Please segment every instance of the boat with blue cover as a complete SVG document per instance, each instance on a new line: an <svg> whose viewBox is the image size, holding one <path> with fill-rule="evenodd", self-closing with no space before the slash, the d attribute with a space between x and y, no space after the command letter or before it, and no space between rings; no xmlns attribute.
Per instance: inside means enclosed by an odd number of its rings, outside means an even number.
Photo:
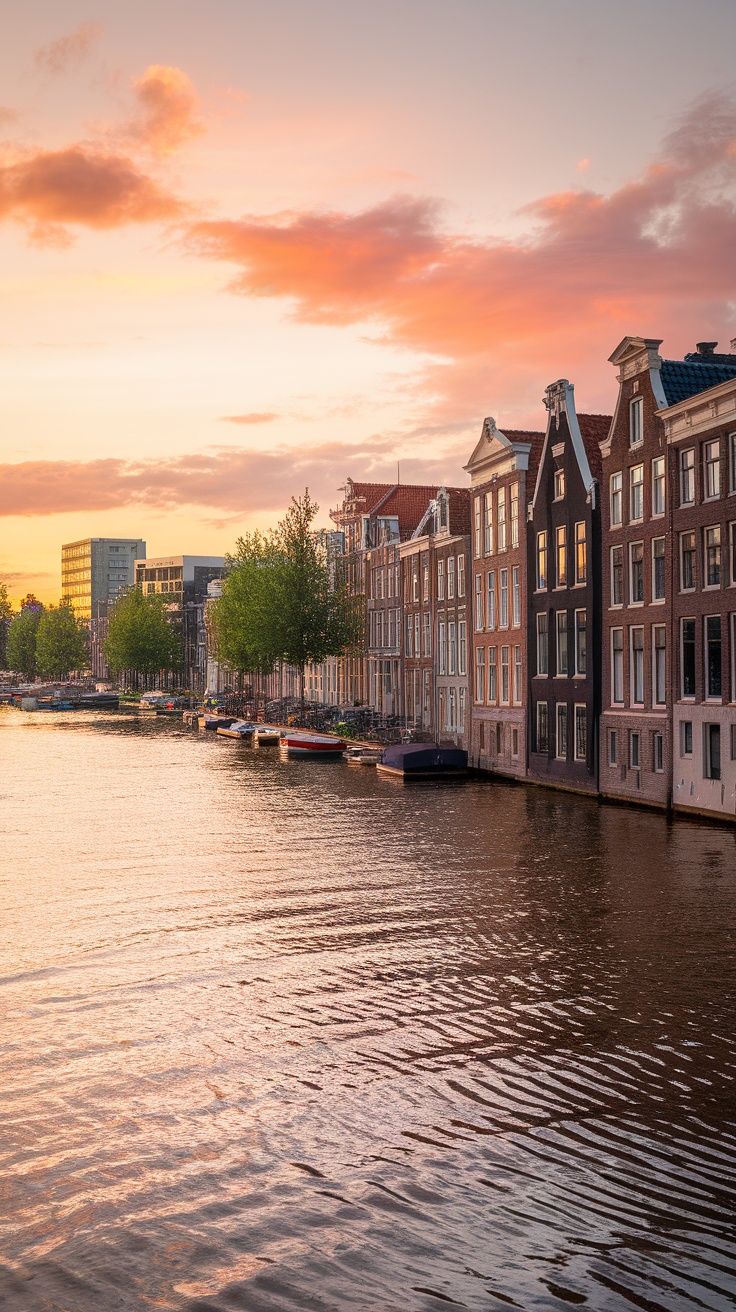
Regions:
<svg viewBox="0 0 736 1312"><path fill-rule="evenodd" d="M378 763L376 768L380 773L400 778L406 781L439 778L462 778L467 772L467 754L464 750L452 747L443 747L435 743L415 743L385 747L382 761Z"/></svg>

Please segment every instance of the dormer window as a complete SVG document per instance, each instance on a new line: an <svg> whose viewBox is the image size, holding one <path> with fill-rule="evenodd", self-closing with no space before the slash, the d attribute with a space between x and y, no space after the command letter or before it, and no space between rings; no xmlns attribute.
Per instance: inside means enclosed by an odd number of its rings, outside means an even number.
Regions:
<svg viewBox="0 0 736 1312"><path fill-rule="evenodd" d="M636 397L630 402L629 417L630 447L634 447L643 441L643 397Z"/></svg>
<svg viewBox="0 0 736 1312"><path fill-rule="evenodd" d="M563 469L557 469L554 473L554 499L559 500L563 499L565 494L565 473Z"/></svg>

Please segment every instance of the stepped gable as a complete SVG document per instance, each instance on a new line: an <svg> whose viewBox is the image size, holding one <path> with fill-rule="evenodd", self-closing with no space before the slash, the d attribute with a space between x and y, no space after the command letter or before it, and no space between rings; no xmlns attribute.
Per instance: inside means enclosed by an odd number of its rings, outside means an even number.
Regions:
<svg viewBox="0 0 736 1312"><path fill-rule="evenodd" d="M583 443L592 475L600 482L602 474L602 459L600 447L600 443L608 437L612 421L612 416L599 414L577 414L578 422Z"/></svg>

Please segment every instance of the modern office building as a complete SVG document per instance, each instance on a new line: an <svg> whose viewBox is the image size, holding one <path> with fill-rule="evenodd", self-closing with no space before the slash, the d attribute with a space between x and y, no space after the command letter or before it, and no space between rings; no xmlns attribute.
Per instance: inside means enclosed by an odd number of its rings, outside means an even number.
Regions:
<svg viewBox="0 0 736 1312"><path fill-rule="evenodd" d="M135 582L146 595L162 595L166 598L172 620L181 625L182 645L182 672L183 686L198 694L204 692L207 685L208 646L205 609L208 596L212 598L211 584L222 577L225 567L225 558L216 556L175 555L171 556L135 560Z"/></svg>
<svg viewBox="0 0 736 1312"><path fill-rule="evenodd" d="M106 617L108 605L116 600L120 593L135 582L135 563L146 554L146 543L140 539L89 538L62 545L61 557L61 600L71 605L76 618L90 622Z"/></svg>

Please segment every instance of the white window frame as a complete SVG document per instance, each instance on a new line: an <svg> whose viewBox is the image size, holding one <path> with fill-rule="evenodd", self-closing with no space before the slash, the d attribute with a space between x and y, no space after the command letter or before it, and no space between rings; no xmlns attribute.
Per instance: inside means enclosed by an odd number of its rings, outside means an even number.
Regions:
<svg viewBox="0 0 736 1312"><path fill-rule="evenodd" d="M623 524L623 471L617 471L610 475L609 486L610 512L610 524L612 528L619 527Z"/></svg>
<svg viewBox="0 0 736 1312"><path fill-rule="evenodd" d="M723 556L722 525L708 525L703 528L703 590L712 591L721 589L723 574ZM714 583L709 582L710 567L708 537L708 533L718 533L717 547L718 553L718 581Z"/></svg>
<svg viewBox="0 0 736 1312"><path fill-rule="evenodd" d="M721 494L720 447L720 440L716 438L704 442L702 451L703 469L703 501L709 501L719 499ZM711 453L715 446L716 456L714 460Z"/></svg>
<svg viewBox="0 0 736 1312"><path fill-rule="evenodd" d="M574 738L574 759L579 762L583 762L587 761L587 747L588 743L587 722L587 705L584 703L576 703L573 708L574 712L574 722L573 726ZM578 723L581 718L583 720L584 728L585 748L581 754L578 749Z"/></svg>
<svg viewBox="0 0 736 1312"><path fill-rule="evenodd" d="M555 611L556 662L556 677L569 677L570 665L569 636L568 614L567 609ZM566 670L561 670L561 659L562 649L561 636L564 631L560 621L564 616L564 629L565 641L564 646L565 662Z"/></svg>
<svg viewBox="0 0 736 1312"><path fill-rule="evenodd" d="M644 627L639 625L630 626L629 642L630 652L630 704L632 708L640 708L644 706L646 693L645 686L645 640ZM641 635L641 647L635 645L635 635ZM640 675L640 687L638 686ZM641 695L637 696L638 691Z"/></svg>
<svg viewBox="0 0 736 1312"><path fill-rule="evenodd" d="M612 609L620 609L624 606L624 601L626 581L624 564L625 560L624 547L623 543L618 543L610 548L610 594L611 600L610 605ZM615 553L619 553L620 557L621 573L621 579L620 600L615 600L615 576L614 557Z"/></svg>
<svg viewBox="0 0 736 1312"><path fill-rule="evenodd" d="M629 605L635 607L644 605L645 585L644 544L640 539L639 541L629 543ZM641 567L642 599L634 599L634 579L635 581L633 552L634 548L641 548Z"/></svg>
<svg viewBox="0 0 736 1312"><path fill-rule="evenodd" d="M574 626L574 677L579 678L585 678L587 674L587 611L584 607L575 611ZM579 662L580 622L580 616L584 617L585 649L585 661L586 669L581 671L579 668Z"/></svg>
<svg viewBox="0 0 736 1312"><path fill-rule="evenodd" d="M546 591L548 586L548 551L547 530L537 532L536 551L536 591Z"/></svg>
<svg viewBox="0 0 736 1312"><path fill-rule="evenodd" d="M487 585L486 594L486 628L491 631L494 631L496 627L496 569L488 570L486 578Z"/></svg>
<svg viewBox="0 0 736 1312"><path fill-rule="evenodd" d="M643 522L644 516L644 464L641 463L630 467L629 472L629 523L633 524ZM635 513L635 498L639 503L638 508L639 514ZM640 474L640 479L634 477Z"/></svg>
<svg viewBox="0 0 736 1312"><path fill-rule="evenodd" d="M549 630L548 613L539 611L536 616L536 672L538 677L549 677ZM540 621L543 621L544 629L544 635L541 631ZM543 651L543 662L539 659ZM544 669L539 667L544 663Z"/></svg>
<svg viewBox="0 0 736 1312"><path fill-rule="evenodd" d="M634 396L629 403L629 444L630 448L637 447L643 443L644 437L643 412L643 398L640 396Z"/></svg>
<svg viewBox="0 0 736 1312"><path fill-rule="evenodd" d="M512 627L519 628L521 624L521 589L520 566L513 566L511 571L512 575Z"/></svg>
<svg viewBox="0 0 736 1312"><path fill-rule="evenodd" d="M689 447L679 450L678 468L679 496L680 506L694 505L696 493L695 448ZM692 494L686 496L686 490Z"/></svg>
<svg viewBox="0 0 736 1312"><path fill-rule="evenodd" d="M653 604L661 604L665 602L666 598L666 540L664 536L651 539L651 596ZM664 590L661 596L657 596L657 584L656 563L658 559L663 560L664 582ZM655 552L655 547L657 543L662 543L662 553L659 557Z"/></svg>
<svg viewBox="0 0 736 1312"><path fill-rule="evenodd" d="M511 692L510 647L507 645L501 645L501 674L500 703L503 705L510 705Z"/></svg>
<svg viewBox="0 0 736 1312"><path fill-rule="evenodd" d="M488 705L496 705L498 701L498 669L497 646L493 645L488 647Z"/></svg>
<svg viewBox="0 0 736 1312"><path fill-rule="evenodd" d="M652 458L651 471L652 505L652 518L663 517L666 510L666 459L664 455Z"/></svg>
<svg viewBox="0 0 736 1312"><path fill-rule="evenodd" d="M485 647L475 647L475 677L474 700L476 704L483 704L485 699Z"/></svg>
<svg viewBox="0 0 736 1312"><path fill-rule="evenodd" d="M555 705L555 755L556 759L567 760L568 756L568 718L567 713L568 709L567 702L557 702ZM560 752L560 727L561 721L564 725L564 752Z"/></svg>
<svg viewBox="0 0 736 1312"><path fill-rule="evenodd" d="M652 625L652 705L657 706L665 706L667 701L667 645L666 640L667 626L663 624ZM660 684L659 653L662 652L661 688L662 696L659 698ZM664 642L660 643L658 640L660 635L664 635Z"/></svg>
<svg viewBox="0 0 736 1312"><path fill-rule="evenodd" d="M507 629L509 626L509 599L508 568L503 568L499 570L499 629Z"/></svg>

